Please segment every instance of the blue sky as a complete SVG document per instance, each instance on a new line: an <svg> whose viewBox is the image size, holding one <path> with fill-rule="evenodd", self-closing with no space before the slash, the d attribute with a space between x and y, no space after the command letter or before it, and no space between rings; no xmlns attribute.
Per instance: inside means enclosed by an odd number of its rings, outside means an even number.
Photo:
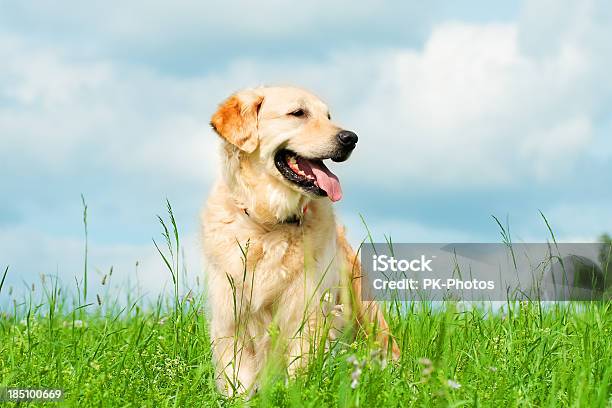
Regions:
<svg viewBox="0 0 612 408"><path fill-rule="evenodd" d="M487 1L443 2L313 1L301 4L236 0L214 4L194 1L117 3L99 2L1 2L0 23L0 265L11 265L8 284L19 287L43 274L59 274L66 283L81 272L83 252L81 192L89 204L90 266L98 278L114 265L117 282L137 276L144 290L155 294L169 278L150 241L160 233L155 215L164 213L165 197L173 203L185 242L185 257L191 278L201 273L198 245L198 212L216 175L217 138L207 125L217 103L236 89L263 84L294 84L310 88L329 103L334 118L360 135L359 147L349 162L333 166L343 185L345 197L337 206L340 218L348 227L354 244L365 234L357 214L363 214L376 237L391 235L395 241L416 242L454 241L497 242L500 234L490 216L508 217L516 240L546 241L548 232L537 211L544 211L561 241L589 241L612 228L610 176L612 169L612 76L612 12L603 2L535 0L492 5Z"/></svg>

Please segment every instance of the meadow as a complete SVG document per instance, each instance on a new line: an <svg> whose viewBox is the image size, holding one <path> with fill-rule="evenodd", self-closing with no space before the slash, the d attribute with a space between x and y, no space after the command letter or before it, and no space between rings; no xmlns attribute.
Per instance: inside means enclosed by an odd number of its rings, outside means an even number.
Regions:
<svg viewBox="0 0 612 408"><path fill-rule="evenodd" d="M160 295L155 302L129 298L129 294L87 294L87 265L74 288L52 276L43 276L26 296L17 300L3 283L11 268L0 269L0 297L11 297L10 306L0 313L0 387L59 388L64 389L64 401L57 403L26 402L24 406L57 405L61 406L184 407L208 406L231 407L327 407L481 406L514 407L535 406L612 407L612 305L610 301L588 302L562 302L545 306L537 302L510 302L495 310L485 307L467 308L455 302L434 305L430 302L414 302L402 308L393 303L386 304L386 313L402 350L399 362L386 362L376 344L363 336L339 338L328 350L319 349L306 369L289 380L281 370L269 369L261 380L258 391L248 399L241 396L228 398L216 392L204 295L182 283L179 230L169 207L168 219L162 219L163 241L155 243L174 284L172 294ZM109 285L114 276L110 273L103 276L103 285Z"/></svg>

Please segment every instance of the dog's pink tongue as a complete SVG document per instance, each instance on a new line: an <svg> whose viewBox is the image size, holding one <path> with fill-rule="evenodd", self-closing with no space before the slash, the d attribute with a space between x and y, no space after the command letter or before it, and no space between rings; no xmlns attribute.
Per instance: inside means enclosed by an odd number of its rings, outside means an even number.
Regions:
<svg viewBox="0 0 612 408"><path fill-rule="evenodd" d="M342 197L342 191L338 177L328 169L322 161L312 161L301 158L298 158L298 166L307 174L312 173L316 179L318 186L326 192L331 201L335 202L340 200Z"/></svg>

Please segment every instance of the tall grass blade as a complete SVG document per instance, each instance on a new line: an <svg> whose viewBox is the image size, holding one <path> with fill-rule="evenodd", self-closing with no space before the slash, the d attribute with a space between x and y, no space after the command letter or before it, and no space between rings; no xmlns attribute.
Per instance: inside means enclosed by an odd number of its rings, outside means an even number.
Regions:
<svg viewBox="0 0 612 408"><path fill-rule="evenodd" d="M85 239L84 263L83 286L83 300L86 304L87 300L88 278L88 227L87 218L88 214L87 212L88 208L83 194L81 194L81 198L83 207L83 219Z"/></svg>
<svg viewBox="0 0 612 408"><path fill-rule="evenodd" d="M2 291L2 287L3 289L4 284L9 268L9 266L7 265L3 274L2 278L0 282L0 294Z"/></svg>

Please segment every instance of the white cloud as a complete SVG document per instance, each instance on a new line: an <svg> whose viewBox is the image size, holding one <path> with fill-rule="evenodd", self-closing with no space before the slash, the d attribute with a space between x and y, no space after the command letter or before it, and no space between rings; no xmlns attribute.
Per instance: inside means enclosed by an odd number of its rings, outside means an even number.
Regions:
<svg viewBox="0 0 612 408"><path fill-rule="evenodd" d="M0 38L0 58L7 63L0 65L0 97L5 100L0 113L0 135L3 146L1 155L15 166L27 169L32 163L55 170L62 169L74 173L83 164L116 173L134 173L147 174L161 180L176 177L200 181L210 180L214 167L214 154L217 138L209 129L208 121L209 113L214 106L210 96L215 94L215 80L191 79L181 80L160 76L144 68L119 66L107 61L88 62L76 61L54 49L36 47L22 41Z"/></svg>
<svg viewBox="0 0 612 408"><path fill-rule="evenodd" d="M369 135L375 139L371 149L360 157L362 166L369 168L379 182L393 184L398 176L404 176L412 183L420 184L424 178L430 186L440 185L465 187L471 185L511 184L535 179L550 182L571 171L573 162L585 155L590 147L593 109L574 99L578 89L591 72L592 63L579 47L564 48L557 54L545 59L532 58L522 53L518 43L518 34L516 25L481 25L449 24L437 27L421 52L398 50L380 58L381 72L355 116L365 131L363 148ZM399 158L395 160L387 160L390 151Z"/></svg>
<svg viewBox="0 0 612 408"><path fill-rule="evenodd" d="M519 157L531 164L533 173L538 180L555 180L559 177L558 166L550 165L561 160L564 166L569 167L583 155L585 146L589 146L591 142L591 121L584 117L577 116L564 120L559 120L558 124L544 130L540 133L534 133L520 145Z"/></svg>

